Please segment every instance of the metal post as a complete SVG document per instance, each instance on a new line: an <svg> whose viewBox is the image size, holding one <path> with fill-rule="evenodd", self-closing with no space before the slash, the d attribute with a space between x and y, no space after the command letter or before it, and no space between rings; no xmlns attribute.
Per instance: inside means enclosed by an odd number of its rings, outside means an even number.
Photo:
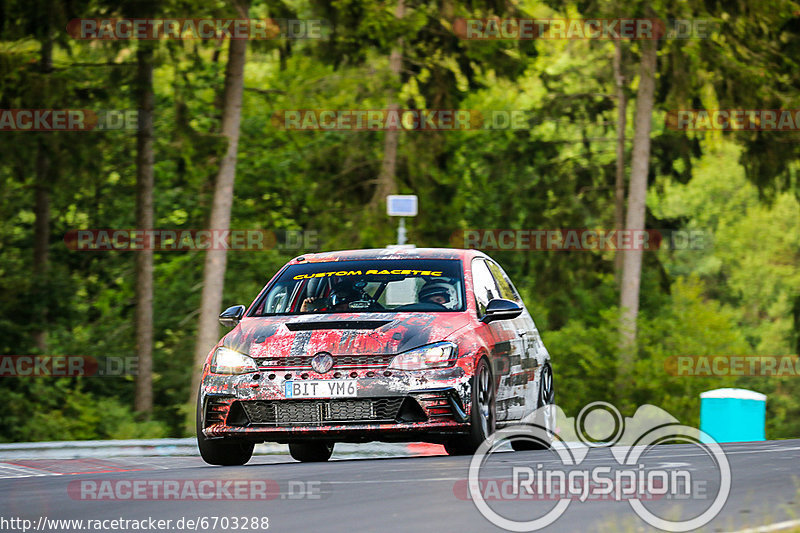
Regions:
<svg viewBox="0 0 800 533"><path fill-rule="evenodd" d="M397 233L397 241L398 245L406 245L406 233L405 220L403 217L399 217L399 223Z"/></svg>

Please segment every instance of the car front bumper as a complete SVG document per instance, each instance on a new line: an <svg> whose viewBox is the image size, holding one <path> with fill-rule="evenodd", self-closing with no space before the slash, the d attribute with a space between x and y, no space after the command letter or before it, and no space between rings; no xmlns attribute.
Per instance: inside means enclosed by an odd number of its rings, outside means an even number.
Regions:
<svg viewBox="0 0 800 533"><path fill-rule="evenodd" d="M338 379L355 379L357 386L356 397L287 399L283 390L287 380L325 380L334 378L312 372L275 371L269 370L234 376L205 373L201 390L201 426L205 438L244 438L255 441L286 442L323 438L345 442L428 440L434 442L447 440L449 436L466 433L469 429L471 369L457 365L449 368L420 371L372 370L361 369L346 372Z"/></svg>

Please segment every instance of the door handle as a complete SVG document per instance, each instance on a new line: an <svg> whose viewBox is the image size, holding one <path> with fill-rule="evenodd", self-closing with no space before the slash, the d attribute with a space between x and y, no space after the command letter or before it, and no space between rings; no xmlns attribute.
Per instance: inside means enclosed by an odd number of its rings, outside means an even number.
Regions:
<svg viewBox="0 0 800 533"><path fill-rule="evenodd" d="M527 335L528 333L528 331L526 330L520 329L516 331L516 332L518 336L523 337Z"/></svg>

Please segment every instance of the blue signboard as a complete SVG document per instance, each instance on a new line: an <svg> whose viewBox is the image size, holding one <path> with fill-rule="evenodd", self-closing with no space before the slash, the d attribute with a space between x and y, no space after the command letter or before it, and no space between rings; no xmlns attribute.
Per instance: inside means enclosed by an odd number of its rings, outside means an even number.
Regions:
<svg viewBox="0 0 800 533"><path fill-rule="evenodd" d="M387 195L387 213L389 216L408 217L415 217L418 213L418 199L416 195Z"/></svg>

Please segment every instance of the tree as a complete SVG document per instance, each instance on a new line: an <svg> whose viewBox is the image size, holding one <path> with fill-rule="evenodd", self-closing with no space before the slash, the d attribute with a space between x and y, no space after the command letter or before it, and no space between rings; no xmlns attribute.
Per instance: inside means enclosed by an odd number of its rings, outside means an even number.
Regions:
<svg viewBox="0 0 800 533"><path fill-rule="evenodd" d="M43 353L47 353L48 349L47 334L48 296L46 288L49 283L49 257L51 213L51 193L54 171L52 156L53 141L48 133L39 133L38 137L35 167L34 190L34 217L33 274L36 291L41 295L37 300L38 310L36 322L39 326L34 329L33 338L36 348ZM53 69L53 56L52 13L48 11L41 15L42 28L35 32L39 34L40 46L39 72L42 77L41 81L42 95L46 102L50 100L50 82L49 77Z"/></svg>
<svg viewBox="0 0 800 533"><path fill-rule="evenodd" d="M617 112L617 138L615 180L615 207L614 228L618 235L625 228L625 153L627 110L627 100L625 90L625 77L623 71L623 53L620 41L615 40L615 52L613 62L613 73L616 90ZM615 255L615 274L618 284L621 283L621 277L624 257L621 250L616 250Z"/></svg>
<svg viewBox="0 0 800 533"><path fill-rule="evenodd" d="M226 67L221 132L227 144L216 178L213 201L208 226L212 231L222 231L230 229L230 224L238 148L244 81L244 68L246 57L247 41L242 39L231 39L229 44L228 61ZM196 401L201 375L201 369L210 348L217 342L219 330L218 319L222 304L227 257L226 249L211 249L206 252L200 313L192 372L191 405ZM247 18L248 8L242 0L233 0L235 9L242 18Z"/></svg>
<svg viewBox="0 0 800 533"><path fill-rule="evenodd" d="M139 115L138 119L136 168L137 172L136 218L138 230L151 230L154 226L153 192L154 188L153 118L154 110L153 73L153 47L151 43L141 42L137 51L137 64L136 87ZM149 413L152 409L153 399L152 380L153 322L153 249L144 249L139 251L136 257L136 346L138 365L138 372L136 382L135 411Z"/></svg>
<svg viewBox="0 0 800 533"><path fill-rule="evenodd" d="M398 129L391 129L385 132L384 151L383 158L375 192L371 202L374 208L381 205L387 195L397 192L396 173L399 133ZM403 59L403 37L397 39L397 45L391 50L389 62L390 71L395 82L399 84L401 80L401 70ZM396 112L399 108L396 95L391 92L398 92L390 88L387 109L389 113ZM398 0L395 12L396 19L402 19L404 15L404 0Z"/></svg>
<svg viewBox="0 0 800 533"><path fill-rule="evenodd" d="M626 230L640 231L645 229L646 196L647 189L651 142L650 138L654 100L658 42L653 39L647 39L642 42L639 85L637 91L635 125L626 221ZM639 297L643 249L639 247L633 247L624 251L620 304L621 310L621 352L619 361L621 374L625 375L633 362L635 354L636 324L639 308Z"/></svg>

